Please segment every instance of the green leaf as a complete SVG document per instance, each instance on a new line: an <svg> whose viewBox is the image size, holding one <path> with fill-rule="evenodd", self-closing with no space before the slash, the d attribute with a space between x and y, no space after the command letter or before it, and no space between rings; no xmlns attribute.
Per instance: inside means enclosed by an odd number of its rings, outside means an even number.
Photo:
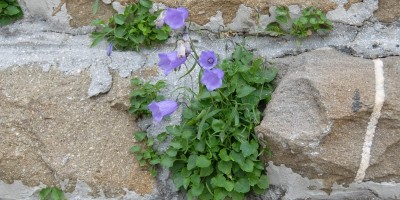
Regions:
<svg viewBox="0 0 400 200"><path fill-rule="evenodd" d="M190 178L191 178L191 181L193 185L199 185L201 180L200 179L200 175L198 174L192 174Z"/></svg>
<svg viewBox="0 0 400 200"><path fill-rule="evenodd" d="M182 132L182 136L181 137L185 139L187 139L191 138L194 134L195 133L191 130L187 129Z"/></svg>
<svg viewBox="0 0 400 200"><path fill-rule="evenodd" d="M159 31L157 35L156 36L157 39L163 41L163 40L167 40L169 36L169 34L163 31Z"/></svg>
<svg viewBox="0 0 400 200"><path fill-rule="evenodd" d="M168 156L163 156L161 160L161 163L160 163L163 167L168 168L172 167L175 160L175 159L172 158Z"/></svg>
<svg viewBox="0 0 400 200"><path fill-rule="evenodd" d="M173 177L173 181L177 189L178 189L183 186L184 181L184 177L179 173L174 173Z"/></svg>
<svg viewBox="0 0 400 200"><path fill-rule="evenodd" d="M48 187L41 189L39 193L40 200L45 200L49 194L50 194L52 189Z"/></svg>
<svg viewBox="0 0 400 200"><path fill-rule="evenodd" d="M164 142L167 137L167 134L164 132L158 135L157 136L157 140L160 142Z"/></svg>
<svg viewBox="0 0 400 200"><path fill-rule="evenodd" d="M208 166L210 167L202 168L200 170L200 177L205 177L211 175L214 170L212 166Z"/></svg>
<svg viewBox="0 0 400 200"><path fill-rule="evenodd" d="M248 172L252 172L254 169L254 162L250 159L247 158L245 161L246 162L241 165L240 166L243 171Z"/></svg>
<svg viewBox="0 0 400 200"><path fill-rule="evenodd" d="M55 188L52 188L51 196L52 200L63 200L63 191L59 189L54 187Z"/></svg>
<svg viewBox="0 0 400 200"><path fill-rule="evenodd" d="M195 143L194 141L194 146L196 151L200 152L204 152L205 148L205 142L203 141L196 141Z"/></svg>
<svg viewBox="0 0 400 200"><path fill-rule="evenodd" d="M236 163L243 164L245 160L245 159L242 153L238 153L234 151L231 151L230 156L234 162L235 161Z"/></svg>
<svg viewBox="0 0 400 200"><path fill-rule="evenodd" d="M119 14L115 16L114 19L115 23L121 25L123 25L125 22L125 16L121 14Z"/></svg>
<svg viewBox="0 0 400 200"><path fill-rule="evenodd" d="M237 97L240 98L244 97L248 95L257 89L248 85L246 85L242 87L237 89Z"/></svg>
<svg viewBox="0 0 400 200"><path fill-rule="evenodd" d="M217 119L213 119L211 126L213 130L217 132L223 130L225 126L225 122L221 120Z"/></svg>
<svg viewBox="0 0 400 200"><path fill-rule="evenodd" d="M119 26L121 27L117 27L114 31L115 37L119 38L123 38L125 35L126 34L125 29L123 26Z"/></svg>
<svg viewBox="0 0 400 200"><path fill-rule="evenodd" d="M99 4L99 0L95 0L94 4L93 5L93 14L96 14L98 12Z"/></svg>
<svg viewBox="0 0 400 200"><path fill-rule="evenodd" d="M286 24L288 23L288 17L287 16L279 15L281 16L276 16L276 20L281 23Z"/></svg>
<svg viewBox="0 0 400 200"><path fill-rule="evenodd" d="M152 2L149 0L141 0L139 1L140 5L144 6L142 7L151 8L152 6Z"/></svg>
<svg viewBox="0 0 400 200"><path fill-rule="evenodd" d="M191 189L189 190L189 194L190 193L194 196L199 196L201 193L202 195L202 193L204 189L204 184L200 184L198 185L193 185Z"/></svg>
<svg viewBox="0 0 400 200"><path fill-rule="evenodd" d="M220 188L216 188L214 191L214 196L215 198L213 199L218 200L224 200L228 194L227 191Z"/></svg>
<svg viewBox="0 0 400 200"><path fill-rule="evenodd" d="M9 5L5 2L1 1L0 4L0 10L1 8L5 8Z"/></svg>
<svg viewBox="0 0 400 200"><path fill-rule="evenodd" d="M234 189L236 191L240 193L246 193L250 191L250 186L249 181L245 178L240 178L238 182L236 182Z"/></svg>
<svg viewBox="0 0 400 200"><path fill-rule="evenodd" d="M211 179L211 184L215 187L224 187L225 185L226 179L223 174L218 174L218 175L212 178Z"/></svg>
<svg viewBox="0 0 400 200"><path fill-rule="evenodd" d="M176 149L181 149L182 147L181 143L179 141L173 140L172 142L171 140L170 146Z"/></svg>
<svg viewBox="0 0 400 200"><path fill-rule="evenodd" d="M6 11L4 13L8 15L16 15L21 12L20 11L18 8L18 7L10 5L6 8Z"/></svg>
<svg viewBox="0 0 400 200"><path fill-rule="evenodd" d="M134 153L139 152L141 151L142 147L141 145L135 145L130 148L130 152Z"/></svg>
<svg viewBox="0 0 400 200"><path fill-rule="evenodd" d="M177 150L170 148L166 151L166 154L170 156L171 157L175 157L177 154Z"/></svg>
<svg viewBox="0 0 400 200"><path fill-rule="evenodd" d="M196 163L198 156L196 155L190 155L188 159L187 168L189 170L191 170L195 168L196 167Z"/></svg>
<svg viewBox="0 0 400 200"><path fill-rule="evenodd" d="M147 133L143 131L139 131L137 132L136 132L134 136L136 140L136 141L141 142L147 137Z"/></svg>
<svg viewBox="0 0 400 200"><path fill-rule="evenodd" d="M257 184L258 187L262 189L267 189L269 186L269 180L268 176L264 175L263 174L260 178L258 183Z"/></svg>
<svg viewBox="0 0 400 200"><path fill-rule="evenodd" d="M243 200L244 198L244 194L242 193L237 192L233 191L229 193L229 195L232 199L233 200Z"/></svg>
<svg viewBox="0 0 400 200"><path fill-rule="evenodd" d="M229 181L225 181L224 187L227 191L231 192L234 188L235 184L233 182Z"/></svg>
<svg viewBox="0 0 400 200"><path fill-rule="evenodd" d="M228 154L226 149L225 148L220 150L219 155L220 159L224 161L230 161L231 160Z"/></svg>
<svg viewBox="0 0 400 200"><path fill-rule="evenodd" d="M167 133L168 133L176 137L182 136L181 135L181 131L180 131L178 126L167 126L166 129Z"/></svg>
<svg viewBox="0 0 400 200"><path fill-rule="evenodd" d="M240 146L240 150L242 151L244 157L247 157L251 155L252 154L257 153L258 145L254 140L253 141L252 140L250 144L248 141L246 141L242 142Z"/></svg>
<svg viewBox="0 0 400 200"><path fill-rule="evenodd" d="M200 155L200 157L199 155L196 161L196 166L202 168L209 167L211 165L211 161L205 156L204 155Z"/></svg>
<svg viewBox="0 0 400 200"><path fill-rule="evenodd" d="M226 161L222 161L218 162L218 166L217 164L219 170L225 174L229 174L231 173L232 163L231 161L225 162Z"/></svg>

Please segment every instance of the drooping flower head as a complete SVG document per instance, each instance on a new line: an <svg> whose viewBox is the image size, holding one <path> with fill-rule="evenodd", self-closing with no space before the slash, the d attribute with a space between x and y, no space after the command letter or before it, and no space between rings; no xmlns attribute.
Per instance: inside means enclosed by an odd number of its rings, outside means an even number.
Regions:
<svg viewBox="0 0 400 200"><path fill-rule="evenodd" d="M216 66L217 62L217 58L214 52L212 51L202 51L201 56L200 54L199 62L200 66L204 68L209 70Z"/></svg>
<svg viewBox="0 0 400 200"><path fill-rule="evenodd" d="M113 46L112 42L110 42L106 49L106 52L107 56L111 56L112 52Z"/></svg>
<svg viewBox="0 0 400 200"><path fill-rule="evenodd" d="M187 9L182 7L178 7L180 8L168 8L166 11L165 20L164 18L165 23L169 26L174 30L176 30L184 26L185 25L185 21L189 15Z"/></svg>
<svg viewBox="0 0 400 200"><path fill-rule="evenodd" d="M187 56L192 52L191 45L190 37L188 35L186 30L185 28L182 38L184 42L185 48L186 57Z"/></svg>
<svg viewBox="0 0 400 200"><path fill-rule="evenodd" d="M186 56L180 57L178 57L178 55L177 51L174 51L170 53L159 53L158 55L160 60L159 61L158 66L162 69L163 69L165 75L167 75L174 69L178 67L186 61Z"/></svg>
<svg viewBox="0 0 400 200"><path fill-rule="evenodd" d="M201 79L201 83L206 86L206 87L208 91L212 91L221 87L222 85L222 81L224 76L224 72L220 69L218 68L217 68L210 70L206 69L205 68L204 73Z"/></svg>
<svg viewBox="0 0 400 200"><path fill-rule="evenodd" d="M158 29L162 27L164 25L165 21L166 11L162 11L157 18L155 22L156 26Z"/></svg>
<svg viewBox="0 0 400 200"><path fill-rule="evenodd" d="M186 53L185 44L183 40L178 40L177 43L177 51L178 57L182 57L186 56Z"/></svg>
<svg viewBox="0 0 400 200"><path fill-rule="evenodd" d="M148 105L149 110L152 112L152 116L155 121L160 122L163 118L164 117L169 115L176 111L178 107L178 103L174 101L170 100L166 100L164 101L156 102L154 101Z"/></svg>

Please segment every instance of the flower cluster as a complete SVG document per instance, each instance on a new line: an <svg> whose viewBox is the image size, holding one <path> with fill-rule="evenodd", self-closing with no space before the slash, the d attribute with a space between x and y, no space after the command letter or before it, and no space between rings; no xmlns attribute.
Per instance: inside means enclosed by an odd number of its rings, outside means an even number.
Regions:
<svg viewBox="0 0 400 200"><path fill-rule="evenodd" d="M185 25L185 21L188 16L188 12L186 8L181 7L179 8L169 8L162 12L156 20L155 22L157 27L162 27L164 23L176 31L183 28L182 39L178 40L176 51L168 53L158 53L159 60L158 65L164 72L166 76L173 70L179 67L186 62L188 56L192 54L192 49L190 41ZM218 61L216 54L212 51L202 51L199 58L195 55L197 62L203 69L203 73L200 81L210 92L221 87L222 87L222 81L225 73L220 69L214 67L217 65ZM157 102L153 102L147 107L151 110L154 121L160 122L164 116L172 114L178 107L175 101L167 100L165 101Z"/></svg>

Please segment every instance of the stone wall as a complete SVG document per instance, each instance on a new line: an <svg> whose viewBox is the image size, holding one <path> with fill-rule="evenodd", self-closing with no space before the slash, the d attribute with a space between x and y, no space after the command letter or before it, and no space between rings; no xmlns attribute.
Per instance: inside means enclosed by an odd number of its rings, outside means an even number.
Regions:
<svg viewBox="0 0 400 200"><path fill-rule="evenodd" d="M400 64L400 4L398 0L325 0L321 1L285 0L174 1L158 0L155 8L185 6L190 10L191 36L198 50L214 50L223 58L231 54L235 43L245 43L247 47L279 69L277 88L270 103L265 110L265 116L257 131L259 136L267 140L274 155L266 165L272 188L264 194L251 199L400 199L400 166L398 153L400 137L399 82ZM154 181L146 169L140 168L134 156L129 153L129 148L136 143L132 135L140 126L154 135L162 131L165 124L154 124L145 119L134 119L127 114L130 77L140 77L153 82L165 78L157 68L157 52L169 52L175 45L173 40L154 49L144 49L140 52L114 52L110 58L105 54L106 42L90 49L89 33L95 29L89 24L96 18L106 19L131 1L125 0L106 1L100 2L99 12L94 16L92 10L93 0L19 0L26 18L11 25L0 28L0 199L37 199L39 190L47 185L56 185L64 190L68 199L183 199L172 185L168 171L160 170L160 174ZM298 16L301 8L311 5L321 8L334 23L334 30L327 36L314 35L298 44L294 38L287 37L277 38L264 36L263 31L268 23L274 20L274 10L278 4L289 6L292 16ZM167 79L169 87L162 92L173 97L176 86L191 84L190 78L177 80L185 72L179 71ZM357 176L365 158L370 158L361 180ZM372 59L381 58L383 65L383 74L377 67ZM384 93L382 108L378 109L377 94ZM171 117L171 124L179 122L179 112ZM375 129L371 129L373 117L378 120ZM374 136L369 146L367 134ZM383 90L379 89L378 84L383 83Z"/></svg>

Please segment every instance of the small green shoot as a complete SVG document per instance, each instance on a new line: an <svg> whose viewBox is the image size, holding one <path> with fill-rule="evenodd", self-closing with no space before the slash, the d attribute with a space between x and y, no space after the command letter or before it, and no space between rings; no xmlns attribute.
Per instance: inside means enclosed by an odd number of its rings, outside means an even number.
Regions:
<svg viewBox="0 0 400 200"><path fill-rule="evenodd" d="M40 190L39 195L40 200L65 200L64 194L62 190L56 187L47 187Z"/></svg>
<svg viewBox="0 0 400 200"><path fill-rule="evenodd" d="M107 24L102 20L94 20L93 24L98 27L98 30L93 32L91 36L93 41L91 46L94 46L104 39L113 43L113 47L119 50L130 50L139 51L143 47L150 47L156 44L163 43L168 39L171 30L166 24L160 28L157 28L155 22L161 11L157 11L153 13L149 11L152 7L152 1L148 0L141 0L136 4L127 5L123 14L117 14L111 17Z"/></svg>
<svg viewBox="0 0 400 200"><path fill-rule="evenodd" d="M327 19L326 15L320 10L314 7L308 7L303 10L301 16L296 19L291 19L290 17L288 8L284 6L278 6L276 10L276 21L271 23L267 25L266 29L266 33L271 36L280 36L289 34L294 36L299 39L308 37L316 33L320 35L326 35L332 30L333 26L331 21ZM285 30L282 26L287 24L291 24L290 30Z"/></svg>

